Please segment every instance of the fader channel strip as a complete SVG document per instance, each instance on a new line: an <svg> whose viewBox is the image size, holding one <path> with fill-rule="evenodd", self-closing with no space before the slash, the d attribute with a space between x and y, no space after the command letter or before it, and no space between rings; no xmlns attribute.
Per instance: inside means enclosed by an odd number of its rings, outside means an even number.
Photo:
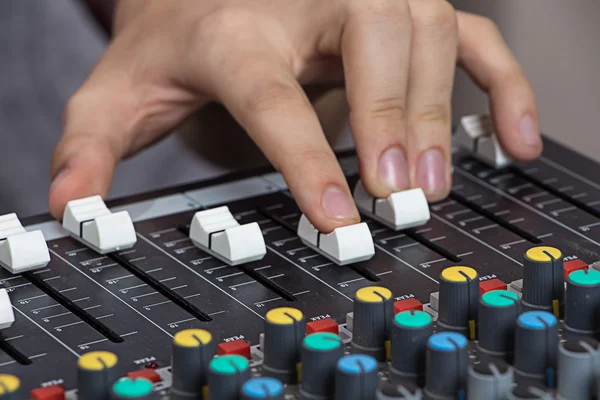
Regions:
<svg viewBox="0 0 600 400"><path fill-rule="evenodd" d="M454 148L453 190L449 198L430 207L431 219L424 226L397 232L364 217L374 238L375 254L370 260L341 267L302 244L296 233L300 213L278 173L263 173L241 179L232 177L114 203L112 210L128 210L135 224L137 243L129 250L101 255L69 237L59 224L45 217L23 220L28 230L41 229L48 241L51 261L45 268L16 275L0 268L0 286L8 290L15 314L15 323L0 332L0 373L19 376L21 389L35 398L45 399L65 388L68 398L76 398L77 366L79 357L92 351L105 351L118 357L119 377L129 373L153 379L156 398L168 398L172 378L170 369L174 337L179 331L194 328L210 331L214 344L234 343L219 347L219 353L248 354L243 341L251 345L251 374L261 376L261 339L269 310L300 309L311 331L336 330L347 343L352 331L354 304L358 290L375 286L388 289L398 309L423 309L435 318L441 304L435 304L443 270L453 266L468 266L476 269L483 288L502 288L502 282L518 292L526 250L540 245L559 249L566 268L582 268L600 259L600 186L595 173L599 165L546 139L545 156L532 163L496 169L485 166L464 149ZM255 222L260 226L268 252L262 260L232 267L198 249L189 239L189 224L196 211L226 204L240 224ZM356 157L347 153L339 158L353 188L357 181ZM79 360L79 366L109 368L113 359ZM298 385L286 385L285 399L299 398ZM382 381L389 380L389 366L379 363ZM4 381L0 390L0 400L10 392L10 381ZM413 398L405 392L405 397L381 394L381 399ZM312 345L328 347L323 336ZM473 345L470 362L477 363ZM223 370L236 363L230 360Z"/></svg>

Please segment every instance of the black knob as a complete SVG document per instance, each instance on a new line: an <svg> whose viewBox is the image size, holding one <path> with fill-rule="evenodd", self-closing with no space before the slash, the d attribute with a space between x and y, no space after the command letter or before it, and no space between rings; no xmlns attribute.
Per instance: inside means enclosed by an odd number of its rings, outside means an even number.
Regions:
<svg viewBox="0 0 600 400"><path fill-rule="evenodd" d="M404 381L399 381L391 383L390 382L383 384L381 388L376 391L376 400L420 400L423 398L423 394L421 390L414 382Z"/></svg>
<svg viewBox="0 0 600 400"><path fill-rule="evenodd" d="M557 320L554 315L543 311L529 311L522 314L518 317L517 323L515 343L515 380L519 383L527 383L531 382L536 383L543 384L550 388L554 388L557 362L558 342L558 325Z"/></svg>
<svg viewBox="0 0 600 400"><path fill-rule="evenodd" d="M263 372L265 376L275 378L285 383L296 383L298 379L297 372L297 364L301 361L302 343L306 329L306 321L301 311L294 308L276 308L267 312L265 320L264 352Z"/></svg>
<svg viewBox="0 0 600 400"><path fill-rule="evenodd" d="M375 393L379 385L378 366L377 362L373 357L360 354L351 354L343 357L338 360L336 374L336 381L335 400L371 400L375 399Z"/></svg>
<svg viewBox="0 0 600 400"><path fill-rule="evenodd" d="M565 319L564 330L566 338L574 338L584 336L592 336L599 340L600 328L600 272L596 270L590 270L586 269L573 271L567 278L567 287L565 309Z"/></svg>
<svg viewBox="0 0 600 400"><path fill-rule="evenodd" d="M110 398L112 386L121 376L121 372L118 363L118 359L116 355L110 352L102 351L95 351L84 354L80 357L77 364L77 376L78 398L84 400L105 400Z"/></svg>
<svg viewBox="0 0 600 400"><path fill-rule="evenodd" d="M515 331L516 327L517 319L521 311L520 302L517 294L504 290L496 290L485 293L480 299L479 304L478 341L478 357L482 360L502 359L510 364L513 360Z"/></svg>
<svg viewBox="0 0 600 400"><path fill-rule="evenodd" d="M558 355L558 381L557 390L559 399L569 400L572 399L591 399L595 394L595 380L600 359L599 346L598 342L591 338L580 338L578 339L571 339L566 342L560 344Z"/></svg>
<svg viewBox="0 0 600 400"><path fill-rule="evenodd" d="M441 332L431 335L428 341L426 361L426 380L424 394L426 398L441 399L447 399L464 398L467 378L468 358L468 354L467 341L466 337L456 332Z"/></svg>
<svg viewBox="0 0 600 400"><path fill-rule="evenodd" d="M558 318L562 313L564 305L564 265L561 251L555 248L546 246L532 247L524 255L523 274L522 305L525 311L537 310L551 312Z"/></svg>
<svg viewBox="0 0 600 400"><path fill-rule="evenodd" d="M479 294L479 281L477 272L473 268L462 266L454 266L443 270L440 277L438 325L441 329L460 333L472 340L475 340Z"/></svg>
<svg viewBox="0 0 600 400"><path fill-rule="evenodd" d="M332 333L316 333L306 336L303 341L302 364L302 381L300 392L303 399L325 400L333 397L335 390L335 384L336 366L338 361L344 354L344 346L342 341L339 336Z"/></svg>
<svg viewBox="0 0 600 400"><path fill-rule="evenodd" d="M144 378L132 378L126 377L120 379L113 385L111 395L111 400L127 400L131 399L144 400L158 400L158 394L153 391L153 386L152 382Z"/></svg>
<svg viewBox="0 0 600 400"><path fill-rule="evenodd" d="M356 293L354 298L353 329L353 335L351 346L354 353L366 354L371 356L379 361L383 361L388 358L386 349L389 344L389 340L393 316L393 300L391 291L383 287L373 286L359 289Z"/></svg>
<svg viewBox="0 0 600 400"><path fill-rule="evenodd" d="M509 400L552 400L552 395L544 386L533 383L527 384L521 384L514 387L510 393L508 393L506 399Z"/></svg>
<svg viewBox="0 0 600 400"><path fill-rule="evenodd" d="M513 368L502 360L491 360L470 366L468 374L468 384L467 399L474 399L499 400L504 400L513 387L514 377Z"/></svg>
<svg viewBox="0 0 600 400"><path fill-rule="evenodd" d="M246 381L242 387L241 400L284 400L284 387L281 382L273 378L263 377L255 378Z"/></svg>
<svg viewBox="0 0 600 400"><path fill-rule="evenodd" d="M201 329L188 329L177 332L173 338L172 351L172 383L170 394L172 399L177 400L202 398L203 390L207 383L208 367L209 363L217 352L217 343L208 331Z"/></svg>
<svg viewBox="0 0 600 400"><path fill-rule="evenodd" d="M212 359L209 365L208 378L208 400L239 400L243 384L251 378L251 373L248 360L245 357L237 355L224 355Z"/></svg>
<svg viewBox="0 0 600 400"><path fill-rule="evenodd" d="M427 349L427 342L433 331L433 322L430 315L422 311L413 311L400 312L396 315L392 326L392 342L391 379L394 381L400 381L405 380L412 381L420 385L424 383L426 365L425 361Z"/></svg>

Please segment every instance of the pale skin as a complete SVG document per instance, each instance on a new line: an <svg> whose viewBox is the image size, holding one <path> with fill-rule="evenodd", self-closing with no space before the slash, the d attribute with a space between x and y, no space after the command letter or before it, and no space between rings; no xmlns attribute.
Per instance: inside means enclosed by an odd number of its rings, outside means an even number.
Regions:
<svg viewBox="0 0 600 400"><path fill-rule="evenodd" d="M121 0L117 3L111 44L83 86L73 95L66 108L63 136L53 155L50 212L60 220L67 201L97 194L107 195L117 162L160 140L210 100L222 103L247 132L277 170L282 173L299 206L318 230L324 232L360 221L349 187L302 86L313 84L342 85L346 88L352 132L359 160L361 181L373 196L383 198L396 191L421 186L431 202L444 198L450 189L451 95L456 64L463 68L489 96L491 112L499 139L509 155L522 161L536 158L542 149L534 94L530 85L495 25L487 18L456 11L445 0Z"/></svg>

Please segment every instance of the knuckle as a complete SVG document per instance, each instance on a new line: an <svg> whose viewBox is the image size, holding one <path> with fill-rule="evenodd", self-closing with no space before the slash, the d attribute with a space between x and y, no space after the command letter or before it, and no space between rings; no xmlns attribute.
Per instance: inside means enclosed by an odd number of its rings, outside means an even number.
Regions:
<svg viewBox="0 0 600 400"><path fill-rule="evenodd" d="M214 43L216 39L222 39L234 35L238 35L243 33L248 24L249 19L248 12L241 8L229 7L223 6L216 9L204 15L196 21L192 34L192 39L193 43L198 43L201 48Z"/></svg>
<svg viewBox="0 0 600 400"><path fill-rule="evenodd" d="M357 0L351 3L351 11L362 18L372 21L379 21L383 19L387 19L399 21L402 19L398 17L406 15L410 15L410 10L406 0L373 0L367 1L361 0Z"/></svg>
<svg viewBox="0 0 600 400"><path fill-rule="evenodd" d="M382 98L375 100L369 110L371 118L374 119L392 121L400 121L404 119L405 115L405 100L401 97L389 97L385 98Z"/></svg>
<svg viewBox="0 0 600 400"><path fill-rule="evenodd" d="M432 104L426 106L420 111L416 114L415 123L437 123L441 124L446 125L450 123L450 109L449 105L437 104Z"/></svg>
<svg viewBox="0 0 600 400"><path fill-rule="evenodd" d="M298 93L298 91L294 84L283 79L278 79L267 79L261 82L260 81L254 86L254 90L250 93L246 104L248 111L255 113L261 113L274 111L285 107L286 108L290 107L290 104L297 105L302 98Z"/></svg>
<svg viewBox="0 0 600 400"><path fill-rule="evenodd" d="M439 31L445 34L454 33L458 33L458 25L456 13L452 5L446 1L439 1L424 1L420 3L417 12L413 12L413 20L415 25Z"/></svg>

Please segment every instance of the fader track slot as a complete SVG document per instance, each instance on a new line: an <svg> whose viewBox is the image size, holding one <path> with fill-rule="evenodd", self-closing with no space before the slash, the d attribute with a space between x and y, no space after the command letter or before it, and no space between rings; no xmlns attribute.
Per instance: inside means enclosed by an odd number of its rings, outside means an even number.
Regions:
<svg viewBox="0 0 600 400"><path fill-rule="evenodd" d="M212 318L207 314L202 311L190 302L138 267L117 253L110 253L107 256L152 288L183 309L197 319L204 322L212 321Z"/></svg>
<svg viewBox="0 0 600 400"><path fill-rule="evenodd" d="M539 238L491 212L462 196L454 191L451 191L449 198L479 214L499 225L524 239L532 243L537 244L543 242Z"/></svg>
<svg viewBox="0 0 600 400"><path fill-rule="evenodd" d="M553 187L536 178L516 167L513 166L508 169L517 176L528 181L546 191L572 205L590 214L595 217L600 219L600 211L597 210L583 202L571 196L565 192L562 192L556 188Z"/></svg>
<svg viewBox="0 0 600 400"><path fill-rule="evenodd" d="M381 278L374 274L366 268L356 264L351 264L346 267L348 267L366 279L372 282L380 282Z"/></svg>
<svg viewBox="0 0 600 400"><path fill-rule="evenodd" d="M428 248L428 249L453 262L460 262L461 258L458 256L440 246L421 235L417 233L415 229L408 229L403 231L407 236L424 246Z"/></svg>
<svg viewBox="0 0 600 400"><path fill-rule="evenodd" d="M275 215L264 208L259 208L258 211L263 215L271 219L291 232L295 234L297 234L297 227L295 227L291 224L285 220Z"/></svg>
<svg viewBox="0 0 600 400"><path fill-rule="evenodd" d="M32 364L32 360L30 359L13 346L7 341L5 336L0 332L0 349L6 353L11 357L18 363L22 365L28 365Z"/></svg>
<svg viewBox="0 0 600 400"><path fill-rule="evenodd" d="M125 341L121 336L105 325L86 311L36 275L32 272L26 272L21 275L40 290L41 290L80 319L100 333L113 343L121 343Z"/></svg>

